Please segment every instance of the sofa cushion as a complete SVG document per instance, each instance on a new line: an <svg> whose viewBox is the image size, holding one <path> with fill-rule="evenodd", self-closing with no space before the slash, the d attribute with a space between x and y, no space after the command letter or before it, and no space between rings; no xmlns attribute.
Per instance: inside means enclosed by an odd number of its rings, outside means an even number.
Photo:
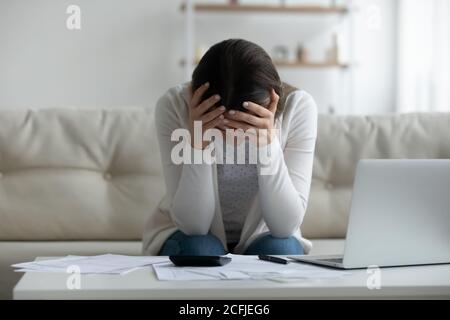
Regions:
<svg viewBox="0 0 450 320"><path fill-rule="evenodd" d="M152 112L141 108L102 109L57 109L0 111L0 240L122 240L141 239L144 222L164 193L164 185L154 129Z"/></svg>
<svg viewBox="0 0 450 320"><path fill-rule="evenodd" d="M302 228L303 235L308 238L341 238L345 237L350 207L352 185L357 164L360 159L427 159L431 158L442 159L450 159L450 113L427 113L419 114L384 115L376 116L339 116L321 115L319 119L317 144L314 165L312 186L307 213Z"/></svg>

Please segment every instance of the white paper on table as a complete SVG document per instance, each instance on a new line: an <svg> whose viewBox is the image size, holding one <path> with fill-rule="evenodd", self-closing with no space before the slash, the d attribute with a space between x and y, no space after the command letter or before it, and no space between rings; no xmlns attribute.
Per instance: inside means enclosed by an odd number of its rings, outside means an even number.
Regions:
<svg viewBox="0 0 450 320"><path fill-rule="evenodd" d="M157 276L159 280L217 280L217 277L214 272L211 276L208 272L204 271L192 272L183 268L178 267L174 267L173 263L169 262L171 263L158 264L158 266L162 266L162 268L156 268L155 269L156 265L153 266L156 272ZM205 270L206 268L201 267Z"/></svg>
<svg viewBox="0 0 450 320"><path fill-rule="evenodd" d="M16 268L20 268L37 267L41 265L46 265L51 266L53 263L58 262L62 263L63 262L67 262L77 260L81 258L88 258L84 256L74 256L70 255L65 257L56 259L45 260L28 262L20 263L11 265L11 267Z"/></svg>
<svg viewBox="0 0 450 320"><path fill-rule="evenodd" d="M191 280L233 280L256 279L310 279L333 278L341 277L350 274L346 271L334 270L327 268L294 262L285 265L261 260L254 256L235 255L231 254L227 255L233 259L228 265L217 267L178 267L171 263L152 265L159 280L167 280L165 281L176 280L182 281Z"/></svg>
<svg viewBox="0 0 450 320"><path fill-rule="evenodd" d="M125 274L137 268L151 265L156 263L160 263L169 261L168 257L154 256L129 256L109 254L93 256L68 256L63 258L39 261L15 264L11 267L18 268L17 272L67 272L68 268L72 266L75 266L79 268L80 273L85 274L91 273L100 274Z"/></svg>

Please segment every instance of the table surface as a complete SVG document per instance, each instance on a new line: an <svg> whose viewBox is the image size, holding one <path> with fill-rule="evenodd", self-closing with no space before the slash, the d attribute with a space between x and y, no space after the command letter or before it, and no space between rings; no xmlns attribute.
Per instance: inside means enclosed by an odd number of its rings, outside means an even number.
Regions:
<svg viewBox="0 0 450 320"><path fill-rule="evenodd" d="M370 290L367 285L370 275L367 270L350 270L351 274L340 278L328 279L291 280L287 282L280 282L269 280L226 280L204 281L158 281L151 266L124 275L81 275L81 289L68 289L66 285L69 275L60 273L25 273L14 289L13 294L14 299L203 299L356 299L389 299L393 298L408 299L424 298L437 299L450 299L450 264L442 265L402 267L380 269L380 280L381 288ZM41 260L50 258L36 258Z"/></svg>

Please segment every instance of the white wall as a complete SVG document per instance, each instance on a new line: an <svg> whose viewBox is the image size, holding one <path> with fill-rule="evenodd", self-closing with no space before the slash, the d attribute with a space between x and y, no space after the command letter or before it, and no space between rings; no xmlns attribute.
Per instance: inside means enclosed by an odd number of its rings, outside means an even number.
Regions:
<svg viewBox="0 0 450 320"><path fill-rule="evenodd" d="M356 0L359 10L355 20L355 30L356 28L355 41L356 45L355 52L357 66L355 67L354 86L355 113L383 113L395 111L396 90L397 28L397 16L398 0ZM378 9L379 8L380 18L379 25L374 16Z"/></svg>
<svg viewBox="0 0 450 320"><path fill-rule="evenodd" d="M178 64L184 53L184 16L179 9L181 1L171 0L37 0L0 0L0 107L94 106L111 106L134 105L153 106L156 100L168 87L185 80L184 71ZM354 111L338 105L342 86L339 82L340 71L288 69L279 70L284 79L311 92L318 102L320 110L324 112L332 105L338 108L338 112L375 113L393 111L395 93L393 67L395 59L395 0L354 0L360 8L355 21L356 43L355 53L358 65L355 69ZM288 45L293 50L300 41L306 41L312 58L320 60L329 40L327 36L339 20L335 17L327 17L288 15L221 14L207 15L201 14L196 19L196 43L210 45L228 37L242 37L259 43L269 52L278 44ZM82 11L82 31L69 31L66 27L66 9L69 4L79 4ZM370 19L374 3L380 8L382 22L379 28L374 29Z"/></svg>
<svg viewBox="0 0 450 320"><path fill-rule="evenodd" d="M117 0L0 0L0 107L37 107L70 105L75 106L88 106L153 105L158 96L167 88L183 79L183 70L177 65L183 46L181 34L183 27L182 15L177 9L179 1ZM66 27L66 9L69 4L80 4L82 12L82 29L78 31L69 31Z"/></svg>

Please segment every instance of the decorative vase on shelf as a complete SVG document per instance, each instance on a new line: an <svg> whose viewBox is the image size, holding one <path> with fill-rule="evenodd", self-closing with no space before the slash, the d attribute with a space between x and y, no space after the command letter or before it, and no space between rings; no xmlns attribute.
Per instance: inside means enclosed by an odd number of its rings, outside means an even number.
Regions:
<svg viewBox="0 0 450 320"><path fill-rule="evenodd" d="M274 62L283 63L288 62L289 60L289 51L287 47L282 45L277 45L279 46L275 46L272 51L272 59Z"/></svg>
<svg viewBox="0 0 450 320"><path fill-rule="evenodd" d="M303 63L307 62L308 58L308 54L307 50L303 44L299 44L297 47L296 54L297 62L302 63Z"/></svg>
<svg viewBox="0 0 450 320"><path fill-rule="evenodd" d="M194 58L196 63L198 63L204 55L209 49L209 46L205 45L206 44L202 44L198 46L197 47L195 52L195 56Z"/></svg>
<svg viewBox="0 0 450 320"><path fill-rule="evenodd" d="M334 64L338 64L340 59L339 45L338 36L335 32L332 37L332 45L330 49L328 50L327 57L328 62Z"/></svg>

